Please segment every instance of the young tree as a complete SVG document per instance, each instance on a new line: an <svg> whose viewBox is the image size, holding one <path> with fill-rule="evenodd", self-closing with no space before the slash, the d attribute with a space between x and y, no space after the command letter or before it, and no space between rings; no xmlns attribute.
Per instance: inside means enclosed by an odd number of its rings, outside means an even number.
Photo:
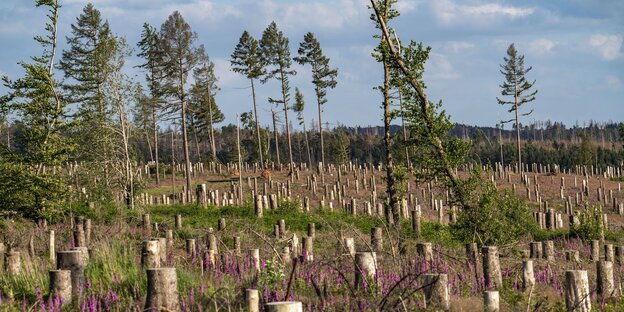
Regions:
<svg viewBox="0 0 624 312"><path fill-rule="evenodd" d="M206 56L201 65L196 68L193 72L195 83L191 86L189 106L191 113L191 117L195 124L195 126L200 133L207 132L210 143L213 161L217 160L214 130L214 124L222 122L225 117L217 105L214 99L216 92L219 88L216 84L218 80L214 72L214 63Z"/></svg>
<svg viewBox="0 0 624 312"><path fill-rule="evenodd" d="M73 148L70 139L63 135L73 125L67 121L68 104L59 90L57 82L54 78L55 59L57 46L57 29L59 6L58 0L37 0L36 6L48 7L46 36L35 36L35 40L43 49L42 56L32 57L33 63L20 62L26 76L13 81L6 76L2 77L3 84L10 91L0 98L0 112L11 114L20 120L22 129L20 133L15 139L22 148L20 155L10 149L0 150L0 210L21 215L32 219L49 218L62 211L62 204L68 191L66 183L62 176L46 170L46 168L59 165L66 161Z"/></svg>
<svg viewBox="0 0 624 312"><path fill-rule="evenodd" d="M278 100L269 97L269 102L278 105L283 103L283 108L285 120L286 133L288 142L289 160L289 167L291 171L294 170L293 165L292 147L288 115L290 94L289 80L288 76L296 75L296 71L291 69L292 60L290 54L288 38L278 29L275 22L272 22L264 31L260 42L260 46L265 62L274 68L267 72L262 81L264 83L273 78L279 80L281 84L282 99Z"/></svg>
<svg viewBox="0 0 624 312"><path fill-rule="evenodd" d="M515 121L517 145L517 168L518 172L522 172L522 164L520 136L519 117L529 115L533 112L532 108L528 113L519 113L521 106L534 100L538 90L530 91L536 81L531 82L527 81L525 76L533 67L524 68L524 56L518 53L513 43L507 48L507 57L504 57L504 64L500 64L501 68L500 72L505 76L505 81L500 86L502 96L511 98L509 100L496 97L499 105L510 105L508 112L514 112L515 118L502 122L505 123Z"/></svg>
<svg viewBox="0 0 624 312"><path fill-rule="evenodd" d="M204 54L203 50L203 46L196 47L197 35L185 21L179 12L175 11L170 15L165 23L161 27L160 34L162 50L163 89L166 95L174 98L177 105L172 105L173 111L180 111L184 155L186 171L185 173L186 181L186 188L187 192L191 193L191 167L188 143L187 122L188 107L186 86L189 73L201 59Z"/></svg>
<svg viewBox="0 0 624 312"><path fill-rule="evenodd" d="M260 135L260 126L258 119L254 81L265 75L264 61L259 46L258 41L253 38L247 31L244 31L239 40L239 42L236 46L234 51L231 56L231 62L232 70L243 75L250 80L253 103L253 111L255 122L255 128L257 140L258 153L261 165L264 169L264 164L262 148L262 143Z"/></svg>
<svg viewBox="0 0 624 312"><path fill-rule="evenodd" d="M332 69L329 65L329 59L323 53L318 41L310 31L304 36L304 40L300 44L298 51L299 56L294 59L301 64L309 64L312 68L312 82L315 86L315 91L317 99L319 133L321 149L321 161L323 166L325 165L324 146L322 122L322 105L327 102L326 96L328 88L332 89L336 87L337 83L336 79L338 73L337 69Z"/></svg>
<svg viewBox="0 0 624 312"><path fill-rule="evenodd" d="M112 108L105 99L104 86L112 71L112 63L117 47L117 42L109 27L108 22L103 20L100 13L92 4L87 4L77 18L75 23L71 25L72 36L67 37L68 48L63 51L60 66L64 73L67 82L64 86L68 93L68 97L71 103L78 105L76 119L77 125L75 135L78 145L76 158L88 162L89 166L82 168L87 172L82 172L80 176L93 196L99 199L112 199L110 184L112 180L112 151L114 147L110 125L112 121Z"/></svg>
<svg viewBox="0 0 624 312"><path fill-rule="evenodd" d="M308 162L308 166L312 167L311 160L311 156L308 137L306 129L304 114L304 110L305 106L303 95L297 87L296 89L295 98L295 102L293 106L293 111L296 112L298 121L299 121L299 125L303 125L303 132L306 145Z"/></svg>
<svg viewBox="0 0 624 312"><path fill-rule="evenodd" d="M391 85L391 57L387 42L383 39L383 34L373 36L379 40L379 44L375 49L373 56L378 62L382 63L384 75L384 80L382 85L376 88L381 91L383 98L384 142L386 150L386 177L388 201L388 205L386 211L386 220L389 224L399 226L400 224L399 199L392 152L394 143L390 130L391 122L393 118L391 108L392 101L390 93ZM371 18L375 23L377 28L383 31L382 25L387 25L389 21L398 16L400 13L391 7L397 0L392 0L388 1L377 1L376 5L378 6L379 16L373 14Z"/></svg>
<svg viewBox="0 0 624 312"><path fill-rule="evenodd" d="M156 173L156 185L160 184L159 156L158 119L162 103L161 94L161 87L160 82L162 78L162 50L160 44L158 31L152 26L147 23L144 23L141 35L141 39L138 44L140 51L137 55L145 60L146 62L138 66L146 71L146 78L148 89L150 93L149 97L142 99L142 104L145 104L145 113L149 113L147 122L151 123L152 138L154 145L154 155L153 160L155 161Z"/></svg>

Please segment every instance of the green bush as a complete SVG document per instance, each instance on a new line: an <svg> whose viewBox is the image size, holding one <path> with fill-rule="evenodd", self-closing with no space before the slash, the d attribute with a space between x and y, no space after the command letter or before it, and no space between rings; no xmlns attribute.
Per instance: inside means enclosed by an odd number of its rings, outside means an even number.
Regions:
<svg viewBox="0 0 624 312"><path fill-rule="evenodd" d="M528 234L532 233L537 227L526 202L507 190L503 191L499 191L490 183L485 183L476 205L468 209L464 209L459 213L457 223L450 225L452 235L458 240L464 242L470 242L475 241L481 244L488 245L500 245L515 241Z"/></svg>

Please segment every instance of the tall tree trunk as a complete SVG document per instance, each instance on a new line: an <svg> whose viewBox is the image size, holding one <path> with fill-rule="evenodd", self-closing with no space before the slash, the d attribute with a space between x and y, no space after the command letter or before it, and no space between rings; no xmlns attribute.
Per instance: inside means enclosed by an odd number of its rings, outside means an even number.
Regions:
<svg viewBox="0 0 624 312"><path fill-rule="evenodd" d="M390 87L390 75L387 57L384 52L382 61L384 69L384 77L383 94L384 100L383 104L384 112L384 140L386 151L387 166L386 167L387 191L390 211L386 213L386 221L390 224L399 227L400 225L400 215L398 209L398 202L395 177L394 174L394 167L392 151L393 141L390 131L391 121L391 116L390 97L389 93Z"/></svg>
<svg viewBox="0 0 624 312"><path fill-rule="evenodd" d="M258 150L261 165L261 169L264 169L264 163L262 151L262 145L260 135L260 126L259 126L257 110L256 99L255 91L254 78L250 79L251 83L252 92L253 104L254 114L256 133L257 138Z"/></svg>
<svg viewBox="0 0 624 312"><path fill-rule="evenodd" d="M175 168L175 155L174 136L174 132L172 129L171 134L171 168L172 186L172 190L173 200L175 204L176 189L175 186L176 185Z"/></svg>
<svg viewBox="0 0 624 312"><path fill-rule="evenodd" d="M159 162L158 133L158 128L157 119L156 108L155 103L152 109L152 116L153 126L154 134L153 132L154 142L154 148L156 171L156 184L160 186L160 179Z"/></svg>
<svg viewBox="0 0 624 312"><path fill-rule="evenodd" d="M181 111L182 127L183 141L183 145L185 161L185 169L186 190L187 198L191 191L191 165L189 152L188 141L188 136L186 123L187 117L187 105L185 101L184 84L185 86L184 80L182 74L180 76L180 89Z"/></svg>
<svg viewBox="0 0 624 312"><path fill-rule="evenodd" d="M213 121L213 114L212 109L211 96L209 96L209 119L210 141L212 156L212 160L216 162L217 157L216 156L216 148L214 132Z"/></svg>
<svg viewBox="0 0 624 312"><path fill-rule="evenodd" d="M407 130L405 126L404 117L401 117L401 123L403 135L403 138L405 143L406 163L406 164L410 171L412 169L411 162L409 154L409 144L407 144L408 137L407 132ZM399 104L401 112L403 110L402 103L402 96L400 88L398 91L399 99Z"/></svg>
<svg viewBox="0 0 624 312"><path fill-rule="evenodd" d="M324 183L324 175L325 163L324 142L323 136L322 117L322 106L320 97L318 96L319 92L320 91L318 86L316 87L317 97L318 119L319 133L321 152L321 162L323 169L324 170L319 170L319 171L321 178L322 183Z"/></svg>
<svg viewBox="0 0 624 312"><path fill-rule="evenodd" d="M523 171L521 157L521 149L520 134L519 123L518 108L517 103L518 105L517 95L516 93L515 106L515 123L516 127L517 145L517 149L518 163L517 168L518 173L522 173Z"/></svg>
<svg viewBox="0 0 624 312"><path fill-rule="evenodd" d="M306 146L307 151L308 165L311 169L312 166L311 161L311 154L308 137L305 124L305 120L303 123L303 129Z"/></svg>
<svg viewBox="0 0 624 312"><path fill-rule="evenodd" d="M276 156L278 164L279 165L281 165L280 157L279 146L278 136L276 124L276 112L273 110L270 111L272 112L273 126L274 137L275 147Z"/></svg>
<svg viewBox="0 0 624 312"><path fill-rule="evenodd" d="M289 160L289 167L290 171L294 171L293 165L294 165L292 153L292 148L290 131L290 127L288 117L288 104L286 94L286 90L285 79L283 71L281 71L282 93L283 102L284 106L284 110L286 129L287 140L288 144Z"/></svg>

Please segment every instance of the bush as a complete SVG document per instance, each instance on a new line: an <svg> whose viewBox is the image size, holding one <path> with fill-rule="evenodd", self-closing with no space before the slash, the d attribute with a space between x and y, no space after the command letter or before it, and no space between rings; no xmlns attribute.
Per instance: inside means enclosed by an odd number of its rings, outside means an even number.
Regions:
<svg viewBox="0 0 624 312"><path fill-rule="evenodd" d="M507 190L503 191L499 191L490 183L484 183L482 191L476 205L468 209L464 209L459 213L457 223L451 225L451 232L455 239L464 242L470 242L475 241L485 245L500 245L515 241L528 234L532 233L537 227L526 202Z"/></svg>

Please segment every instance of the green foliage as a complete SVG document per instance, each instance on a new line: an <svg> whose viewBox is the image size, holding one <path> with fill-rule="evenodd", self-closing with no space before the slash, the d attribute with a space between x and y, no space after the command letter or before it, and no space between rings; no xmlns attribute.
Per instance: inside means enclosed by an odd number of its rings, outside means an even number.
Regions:
<svg viewBox="0 0 624 312"><path fill-rule="evenodd" d="M281 284L285 277L284 270L284 263L274 255L273 258L266 261L266 265L263 271L261 271L259 277L258 282L258 286L262 288L267 287L270 289L275 289L275 287Z"/></svg>
<svg viewBox="0 0 624 312"><path fill-rule="evenodd" d="M315 90L319 107L319 115L321 110L320 106L327 102L326 98L327 90L328 88L332 89L336 87L337 83L336 79L338 74L337 69L332 69L329 64L329 59L324 55L319 42L315 37L313 33L309 32L304 36L304 40L300 44L298 51L299 57L295 57L294 60L300 64L303 65L309 64L312 68L312 82L315 86Z"/></svg>
<svg viewBox="0 0 624 312"><path fill-rule="evenodd" d="M32 58L33 63L20 63L25 72L25 76L12 82L6 75L2 79L5 87L10 91L0 98L0 113L5 114L12 114L20 120L20 131L15 138L15 145L21 147L17 150L1 147L0 152L0 211L11 214L16 213L31 219L44 218L52 219L62 210L62 203L68 190L62 175L53 173L50 167L59 165L65 162L73 148L70 139L62 134L72 126L66 119L68 108L58 90L53 74L56 39L57 20L59 5L52 1L38 1L37 6L49 6L48 22L46 26L47 35L43 37L38 36L34 39L43 47L42 56Z"/></svg>
<svg viewBox="0 0 624 312"><path fill-rule="evenodd" d="M478 194L479 198L476 205L472 205L470 209L463 209L459 214L457 223L451 225L451 233L459 240L463 242L470 242L475 241L485 245L501 245L518 240L530 233L536 228L536 224L532 216L529 208L526 202L519 198L509 191L499 191L489 182L483 181L472 194Z"/></svg>
<svg viewBox="0 0 624 312"><path fill-rule="evenodd" d="M588 240L592 240L599 239L605 235L605 230L603 224L603 213L602 206L598 205L587 207L582 211L576 212L576 216L579 222L570 226L570 235L576 237Z"/></svg>

